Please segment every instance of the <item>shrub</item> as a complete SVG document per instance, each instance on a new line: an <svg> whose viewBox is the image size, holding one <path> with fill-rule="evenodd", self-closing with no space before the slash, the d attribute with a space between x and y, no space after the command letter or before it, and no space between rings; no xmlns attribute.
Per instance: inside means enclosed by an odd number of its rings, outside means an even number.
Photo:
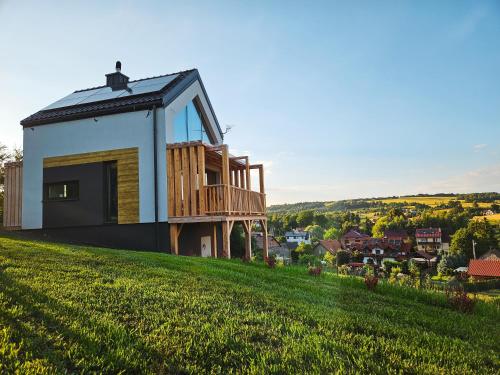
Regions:
<svg viewBox="0 0 500 375"><path fill-rule="evenodd" d="M367 274L366 276L365 274L365 278L364 280L365 284L370 291L374 291L376 286L377 286L378 282L379 279L376 276Z"/></svg>
<svg viewBox="0 0 500 375"><path fill-rule="evenodd" d="M475 295L474 298L470 298L465 291L461 290L457 290L451 291L447 290L447 298L449 303L451 307L458 311L465 313L472 313L474 309L475 305L477 301Z"/></svg>
<svg viewBox="0 0 500 375"><path fill-rule="evenodd" d="M303 265L316 265L320 260L317 256L309 254L303 254L298 256L298 264Z"/></svg>
<svg viewBox="0 0 500 375"><path fill-rule="evenodd" d="M342 275L349 275L350 267L347 265L343 265L338 267L338 273Z"/></svg>
<svg viewBox="0 0 500 375"><path fill-rule="evenodd" d="M400 262L388 260L386 260L383 262L383 266L386 271L386 272L390 274L393 267L398 267L402 264Z"/></svg>
<svg viewBox="0 0 500 375"><path fill-rule="evenodd" d="M464 290L468 292L476 292L493 289L500 289L500 279L485 280L479 281L471 279L471 281L467 283L464 283L463 286Z"/></svg>
<svg viewBox="0 0 500 375"><path fill-rule="evenodd" d="M327 251L324 256L324 260L329 266L333 266L335 262L335 256L333 255L328 251Z"/></svg>
<svg viewBox="0 0 500 375"><path fill-rule="evenodd" d="M276 258L273 256L269 256L271 257L265 257L265 261L268 266L268 267L272 269L276 267Z"/></svg>
<svg viewBox="0 0 500 375"><path fill-rule="evenodd" d="M310 266L309 265L308 270L309 275L315 276L319 276L320 275L322 271L322 267L320 266Z"/></svg>

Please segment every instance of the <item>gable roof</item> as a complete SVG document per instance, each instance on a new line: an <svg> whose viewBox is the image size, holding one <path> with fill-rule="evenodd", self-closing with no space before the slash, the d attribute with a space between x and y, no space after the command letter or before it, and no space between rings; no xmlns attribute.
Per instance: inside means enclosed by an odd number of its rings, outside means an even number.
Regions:
<svg viewBox="0 0 500 375"><path fill-rule="evenodd" d="M339 250L341 250L341 245L340 241L333 239L335 240L319 240L319 242L317 246L321 245L323 247L333 255Z"/></svg>
<svg viewBox="0 0 500 375"><path fill-rule="evenodd" d="M470 260L469 264L468 273L471 276L500 277L500 260L484 260L478 259L480 260Z"/></svg>
<svg viewBox="0 0 500 375"><path fill-rule="evenodd" d="M441 236L441 229L439 228L417 228L416 231L415 236L418 237L422 238L429 237L436 237Z"/></svg>
<svg viewBox="0 0 500 375"><path fill-rule="evenodd" d="M156 105L158 107L165 107L193 83L198 79L218 129L222 136L222 131L216 117L198 71L196 68L185 71L130 81L127 89L113 91L109 86L100 86L76 91L22 120L20 124L24 127L29 127L112 114L149 109Z"/></svg>
<svg viewBox="0 0 500 375"><path fill-rule="evenodd" d="M361 232L357 230L351 229L341 238L370 238L370 236Z"/></svg>
<svg viewBox="0 0 500 375"><path fill-rule="evenodd" d="M408 237L408 234L406 230L390 229L384 231L384 237L400 237L404 238Z"/></svg>

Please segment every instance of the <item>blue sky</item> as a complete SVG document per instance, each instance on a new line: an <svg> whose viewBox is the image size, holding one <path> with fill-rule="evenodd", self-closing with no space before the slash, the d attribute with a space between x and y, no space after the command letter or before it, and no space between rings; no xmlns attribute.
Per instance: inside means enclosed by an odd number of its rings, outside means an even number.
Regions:
<svg viewBox="0 0 500 375"><path fill-rule="evenodd" d="M486 191L500 191L500 3L496 1L348 1L342 2L250 1L172 2L124 1L40 2L0 0L0 142L10 146L23 144L19 120L74 90L103 84L105 73L111 72L117 59L122 60L124 73L134 79L196 67L200 72L220 123L234 126L225 139L235 154L250 154L252 161L266 163L268 203L326 200L419 193Z"/></svg>

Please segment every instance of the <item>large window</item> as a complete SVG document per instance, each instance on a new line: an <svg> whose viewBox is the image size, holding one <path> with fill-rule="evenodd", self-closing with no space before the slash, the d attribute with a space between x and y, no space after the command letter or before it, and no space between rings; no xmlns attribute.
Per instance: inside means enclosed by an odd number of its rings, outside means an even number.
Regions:
<svg viewBox="0 0 500 375"><path fill-rule="evenodd" d="M44 189L44 197L45 201L56 201L77 200L79 197L79 186L78 181L72 181L68 182L64 182L50 183L45 184Z"/></svg>
<svg viewBox="0 0 500 375"><path fill-rule="evenodd" d="M112 162L106 162L104 165L104 173L105 179L104 183L105 195L104 207L105 211L105 223L116 223L118 218L118 211L117 170L117 165L116 160Z"/></svg>
<svg viewBox="0 0 500 375"><path fill-rule="evenodd" d="M192 100L185 108L178 113L174 119L174 141L179 142L196 141L200 140L207 143L210 143L210 139L205 126L203 123L201 114L198 110L197 107Z"/></svg>

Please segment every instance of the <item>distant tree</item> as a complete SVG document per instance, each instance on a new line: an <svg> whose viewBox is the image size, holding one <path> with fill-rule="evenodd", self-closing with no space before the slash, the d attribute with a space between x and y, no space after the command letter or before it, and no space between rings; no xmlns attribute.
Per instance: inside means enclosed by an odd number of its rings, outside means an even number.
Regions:
<svg viewBox="0 0 500 375"><path fill-rule="evenodd" d="M302 211L298 213L297 218L297 224L301 227L306 227L312 224L314 219L314 212L311 210L305 210L307 211Z"/></svg>
<svg viewBox="0 0 500 375"><path fill-rule="evenodd" d="M495 213L500 213L500 205L499 205L495 203L492 204L490 209Z"/></svg>
<svg viewBox="0 0 500 375"><path fill-rule="evenodd" d="M283 217L283 225L285 230L289 230L297 228L297 215L295 214L288 214Z"/></svg>
<svg viewBox="0 0 500 375"><path fill-rule="evenodd" d="M323 237L326 240L340 239L340 232L337 228L333 227L331 227L325 231Z"/></svg>
<svg viewBox="0 0 500 375"><path fill-rule="evenodd" d="M323 260L326 261L328 265L333 266L335 263L336 257L333 255L328 251L327 251L324 256Z"/></svg>
<svg viewBox="0 0 500 375"><path fill-rule="evenodd" d="M453 270L459 267L467 266L468 261L466 255L462 253L457 254L452 254L443 256L437 266L437 270L440 275L448 276L453 274Z"/></svg>
<svg viewBox="0 0 500 375"><path fill-rule="evenodd" d="M355 223L351 221L346 221L342 223L341 231L341 235L343 235L347 233L350 230L358 227L359 226Z"/></svg>
<svg viewBox="0 0 500 375"><path fill-rule="evenodd" d="M344 250L339 250L336 254L336 258L337 266L341 266L350 262L350 253Z"/></svg>
<svg viewBox="0 0 500 375"><path fill-rule="evenodd" d="M450 254L464 254L469 259L473 258L473 248L472 241L476 241L476 256L479 257L490 249L498 246L498 242L496 238L494 229L490 223L486 220L482 220L478 221L470 221L467 227L458 229L452 237L450 248Z"/></svg>
<svg viewBox="0 0 500 375"><path fill-rule="evenodd" d="M320 213L316 213L314 214L313 223L322 227L322 228L326 228L326 227L328 224L328 219L325 214Z"/></svg>
<svg viewBox="0 0 500 375"><path fill-rule="evenodd" d="M311 244L307 244L303 242L301 242L297 247L295 250L297 253L304 254L312 254L313 252L313 248Z"/></svg>
<svg viewBox="0 0 500 375"><path fill-rule="evenodd" d="M304 229L310 233L312 240L318 240L323 239L324 230L321 226L317 225L309 225Z"/></svg>

